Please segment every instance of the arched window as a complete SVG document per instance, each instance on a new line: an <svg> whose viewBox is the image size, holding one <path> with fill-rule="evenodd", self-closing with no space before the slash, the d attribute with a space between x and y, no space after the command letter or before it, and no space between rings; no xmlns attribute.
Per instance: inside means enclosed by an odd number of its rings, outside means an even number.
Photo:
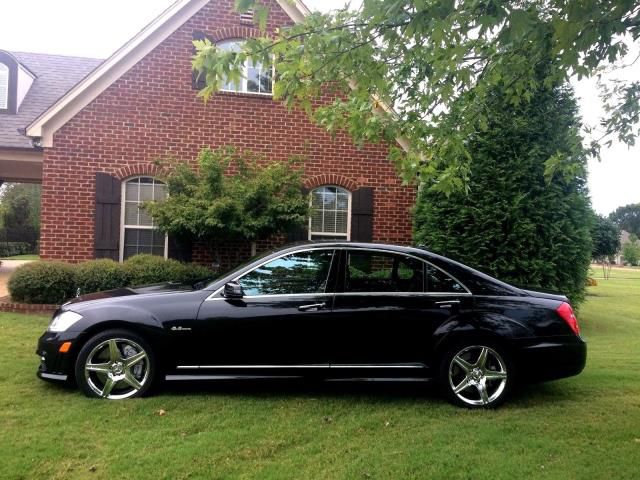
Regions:
<svg viewBox="0 0 640 480"><path fill-rule="evenodd" d="M336 186L323 186L317 188L312 191L310 196L311 210L311 216L309 222L309 240L350 240L351 193L347 190Z"/></svg>
<svg viewBox="0 0 640 480"><path fill-rule="evenodd" d="M9 83L9 67L3 63L0 63L0 110L4 110L8 109Z"/></svg>
<svg viewBox="0 0 640 480"><path fill-rule="evenodd" d="M245 62L243 75L238 84L229 81L224 84L221 90L224 91L262 94L268 95L272 95L272 88L273 66L264 66L260 63L254 63L249 59ZM225 51L236 52L241 51L243 40L228 40L217 43L218 48Z"/></svg>
<svg viewBox="0 0 640 480"><path fill-rule="evenodd" d="M152 217L142 208L144 203L150 201L164 201L167 197L167 189L165 184L151 177L136 177L123 182L121 225L121 261L134 255L144 253L167 257L167 236L159 231L154 224Z"/></svg>

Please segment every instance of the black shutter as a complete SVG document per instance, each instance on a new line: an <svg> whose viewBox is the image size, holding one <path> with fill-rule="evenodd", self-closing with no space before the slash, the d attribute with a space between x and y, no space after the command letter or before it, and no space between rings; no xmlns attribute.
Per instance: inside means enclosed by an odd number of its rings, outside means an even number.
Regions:
<svg viewBox="0 0 640 480"><path fill-rule="evenodd" d="M198 71L192 70L192 89L200 91L206 86L206 81L204 75L199 75ZM205 40L207 37L205 33L201 31L194 31L192 35L192 40ZM194 55L197 53L194 45L192 52Z"/></svg>
<svg viewBox="0 0 640 480"><path fill-rule="evenodd" d="M121 195L121 182L116 178L106 173L96 172L95 197L95 225L94 238L95 258L109 258L118 261L119 257L120 223Z"/></svg>
<svg viewBox="0 0 640 480"><path fill-rule="evenodd" d="M357 242L371 242L373 239L373 221L374 199L373 188L369 187L364 187L357 190L352 193L352 205L351 228L351 240Z"/></svg>
<svg viewBox="0 0 640 480"><path fill-rule="evenodd" d="M295 227L288 232L286 239L288 243L308 240L309 237L308 232L308 218L307 222L303 225ZM301 192L304 196L308 197L310 191L304 187Z"/></svg>
<svg viewBox="0 0 640 480"><path fill-rule="evenodd" d="M168 240L168 257L172 259L178 260L182 262L192 262L192 242L188 239L176 237L169 235Z"/></svg>

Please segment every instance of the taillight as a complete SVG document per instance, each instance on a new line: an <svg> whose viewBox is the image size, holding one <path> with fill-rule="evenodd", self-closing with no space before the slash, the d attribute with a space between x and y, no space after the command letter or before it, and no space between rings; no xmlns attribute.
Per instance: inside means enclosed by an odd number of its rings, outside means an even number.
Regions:
<svg viewBox="0 0 640 480"><path fill-rule="evenodd" d="M574 313L572 308L569 303L564 302L556 310L559 315L567 324L576 335L580 335L580 330L577 319Z"/></svg>

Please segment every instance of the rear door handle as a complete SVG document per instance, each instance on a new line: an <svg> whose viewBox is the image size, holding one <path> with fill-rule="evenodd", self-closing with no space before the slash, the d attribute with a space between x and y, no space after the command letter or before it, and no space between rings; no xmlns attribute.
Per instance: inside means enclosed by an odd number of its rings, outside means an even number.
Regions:
<svg viewBox="0 0 640 480"><path fill-rule="evenodd" d="M451 308L452 306L456 306L460 304L460 300L449 300L447 301L441 301L435 302L435 305L438 305L440 309L441 308Z"/></svg>
<svg viewBox="0 0 640 480"><path fill-rule="evenodd" d="M318 304L303 305L298 307L299 312L300 311L305 311L320 310L325 308L327 304L323 303L316 303Z"/></svg>

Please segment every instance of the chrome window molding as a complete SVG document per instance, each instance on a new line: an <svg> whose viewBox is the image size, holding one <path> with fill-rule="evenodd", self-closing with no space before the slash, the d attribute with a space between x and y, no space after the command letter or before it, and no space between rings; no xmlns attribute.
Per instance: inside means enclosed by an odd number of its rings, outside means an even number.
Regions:
<svg viewBox="0 0 640 480"><path fill-rule="evenodd" d="M424 259L410 253L401 253L390 250L375 248L329 247L318 246L316 247L302 247L298 250L289 251L278 256L264 261L250 270L228 281L237 281L246 275L260 268L270 262L284 257L288 255L319 250L333 250L334 254L332 258L329 273L334 262L336 253L343 251L362 251L384 253L404 256L412 258L432 267L440 271L451 278L464 288L466 292L355 292L351 293L347 292L329 293L281 294L250 296L242 297L248 299L255 298L293 296L326 295L362 295L367 296L376 295L409 296L407 295L426 296L468 296L472 295L471 291L461 282L454 276L441 268ZM223 285L208 296L204 301L221 300L228 300L225 298L216 296L225 289Z"/></svg>

